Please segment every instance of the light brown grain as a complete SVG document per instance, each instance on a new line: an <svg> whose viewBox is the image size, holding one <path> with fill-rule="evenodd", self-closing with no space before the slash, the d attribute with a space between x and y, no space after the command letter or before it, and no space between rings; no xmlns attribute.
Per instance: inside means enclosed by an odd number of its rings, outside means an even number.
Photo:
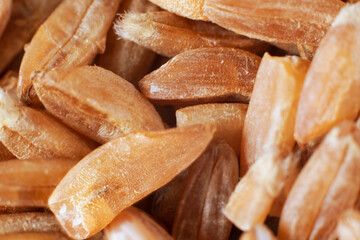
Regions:
<svg viewBox="0 0 360 240"><path fill-rule="evenodd" d="M329 131L332 127L343 120L354 120L358 115L360 111L360 55L356 53L360 46L360 27L359 25L360 3L349 6L343 9L335 20L335 24L327 33L320 45L311 64L305 80L303 90L299 102L299 107L296 119L295 134L296 140L301 144L310 143L316 141Z"/></svg>
<svg viewBox="0 0 360 240"><path fill-rule="evenodd" d="M27 107L17 105L10 96L0 89L0 140L5 147L15 156L20 159L35 158L59 158L80 159L86 155L94 149L95 145L67 127L45 112Z"/></svg>
<svg viewBox="0 0 360 240"><path fill-rule="evenodd" d="M211 125L192 125L192 126L161 131L153 131L133 133L115 139L98 148L79 162L62 180L49 199L49 206L68 235L74 238L87 238L102 230L107 225L123 210L167 183L199 157L211 140L215 131L215 127Z"/></svg>
<svg viewBox="0 0 360 240"><path fill-rule="evenodd" d="M355 127L354 123L350 122L343 122L329 133L324 140L311 157L299 175L294 184L286 201L281 215L279 227L279 239L336 239L335 231L338 218L343 211L354 206L360 190L360 178L358 174L360 170L360 130Z"/></svg>
<svg viewBox="0 0 360 240"><path fill-rule="evenodd" d="M203 103L229 101L248 102L251 96L258 67L261 59L257 56L246 51L238 49L217 48L204 48L192 50L182 53L173 58L159 69L147 75L140 81L139 86L143 94L148 98L162 104L181 105L199 103Z"/></svg>
<svg viewBox="0 0 360 240"><path fill-rule="evenodd" d="M13 0L13 3L10 20L4 32L4 35L0 39L0 54L1 58L0 65L0 73L2 73L5 69L11 62L15 58L17 54L23 50L25 44L30 41L32 37L39 27L51 13L62 0Z"/></svg>
<svg viewBox="0 0 360 240"><path fill-rule="evenodd" d="M32 86L32 79L34 71L41 71L50 69L54 67L72 67L91 63L97 53L102 53L105 49L106 35L119 4L120 0L86 0L80 1L64 0L40 27L25 50L25 54L21 63L19 77L18 93L22 101L28 104L41 105Z"/></svg>
<svg viewBox="0 0 360 240"><path fill-rule="evenodd" d="M71 69L55 69L49 72L41 73L34 79L33 83L35 88L41 101L49 112L63 121L67 125L86 136L100 143L105 143L121 135L136 131L155 130L163 130L164 126L160 117L153 106L132 84L108 70L95 66L84 66Z"/></svg>
<svg viewBox="0 0 360 240"><path fill-rule="evenodd" d="M300 95L307 70L310 63L295 56L289 57L273 57L266 53L263 58L260 65L246 117L242 134L241 147L241 175L245 174L248 168L264 154L268 153L275 149L287 155L291 152L295 144L294 134L295 122Z"/></svg>
<svg viewBox="0 0 360 240"><path fill-rule="evenodd" d="M235 32L249 37L271 42L302 44L317 46L339 11L345 4L339 0L312 0L314 1L304 0L300 1L296 0L255 0L206 0L203 9L209 20Z"/></svg>
<svg viewBox="0 0 360 240"><path fill-rule="evenodd" d="M118 19L115 26L115 30L120 37L126 39L133 41L162 55L169 57L173 57L181 53L192 49L208 47L229 47L238 48L249 51L256 54L262 54L270 45L258 40L252 39L239 35L208 22L190 20L165 11L160 12L138 13L128 13Z"/></svg>
<svg viewBox="0 0 360 240"><path fill-rule="evenodd" d="M224 240L228 239L231 229L231 223L228 221L223 213L223 209L238 180L238 161L233 150L225 141L219 141L210 145L197 161L190 167L183 189L183 193L181 197L174 222L172 233L175 239L180 240L213 239Z"/></svg>

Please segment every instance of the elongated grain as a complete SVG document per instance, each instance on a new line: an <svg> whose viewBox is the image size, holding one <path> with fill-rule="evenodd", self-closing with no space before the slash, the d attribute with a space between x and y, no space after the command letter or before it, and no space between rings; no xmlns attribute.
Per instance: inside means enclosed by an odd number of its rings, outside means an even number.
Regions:
<svg viewBox="0 0 360 240"><path fill-rule="evenodd" d="M174 238L179 240L184 239L188 239L190 240L199 238L199 231L201 224L202 214L209 185L212 173L216 163L216 145L210 145L206 150L194 163L190 168L183 187L183 192L181 196L175 217L172 231L172 235Z"/></svg>
<svg viewBox="0 0 360 240"><path fill-rule="evenodd" d="M57 6L62 0L13 0L13 4L11 13L11 17L2 37L0 39L0 56L2 56L0 63L0 73L2 73L5 69L11 62L21 50L23 50L25 44L30 41L32 37L40 26L51 13Z"/></svg>
<svg viewBox="0 0 360 240"><path fill-rule="evenodd" d="M181 53L192 49L208 47L231 47L238 48L259 54L263 53L269 45L261 41L248 38L234 33L211 23L190 20L165 11L160 12L138 13L128 13L116 22L115 29L118 35L122 38L133 41L162 55L169 57L173 57Z"/></svg>
<svg viewBox="0 0 360 240"><path fill-rule="evenodd" d="M228 239L231 229L231 224L223 214L223 209L231 193L234 189L238 180L238 161L233 150L226 142L221 141L212 144L208 148L194 164L190 167L188 175L184 185L183 192L177 211L172 232L173 237L178 240L185 239L215 239L224 240Z"/></svg>
<svg viewBox="0 0 360 240"><path fill-rule="evenodd" d="M335 230L337 225L337 220L344 210L348 209L353 207L357 198L359 194L359 189L360 179L358 175L360 167L360 151L358 152L357 161L350 163L343 163L347 166L342 166L328 191L327 195L323 202L315 224L310 235L309 239L314 240L318 240L336 239L336 234Z"/></svg>
<svg viewBox="0 0 360 240"><path fill-rule="evenodd" d="M360 34L359 18L360 10L360 3L349 6L343 9L335 21L336 24L329 30L320 45L317 51L307 74L299 103L299 107L296 119L295 133L295 138L300 144L304 144L316 141L329 131L331 128L343 120L355 120L360 111L360 55L356 53L360 46L359 40Z"/></svg>
<svg viewBox="0 0 360 240"><path fill-rule="evenodd" d="M78 161L74 160L46 159L31 159L29 160L12 160L0 162L0 205L8 207L47 207L48 199L52 192L60 181L65 175Z"/></svg>
<svg viewBox="0 0 360 240"><path fill-rule="evenodd" d="M80 1L64 0L41 26L26 49L20 68L20 73L18 89L18 93L22 101L29 104L39 105L40 104L32 85L32 79L34 71L41 71L57 67L72 67L81 65L85 65L93 61L96 54L104 51L106 39L106 35L118 7L120 0L86 0Z"/></svg>
<svg viewBox="0 0 360 240"><path fill-rule="evenodd" d="M285 158L280 152L272 152L265 155L252 165L237 185L228 202L224 211L227 218L236 226L243 231L249 231L259 224L263 224L270 211L275 200L279 195L283 189L287 178L293 171L297 163L293 161L293 157L289 156Z"/></svg>
<svg viewBox="0 0 360 240"><path fill-rule="evenodd" d="M95 145L67 127L48 114L42 111L18 105L4 91L0 89L0 140L5 147L15 156L20 159L37 158L57 158L80 159L89 153L94 149Z"/></svg>
<svg viewBox="0 0 360 240"><path fill-rule="evenodd" d="M136 131L157 130L163 130L164 126L160 117L151 103L130 83L113 73L100 67L92 66L84 66L71 69L60 69L47 72L36 78L33 83L37 93L41 101L49 112L77 131L100 143L105 143L121 135Z"/></svg>
<svg viewBox="0 0 360 240"><path fill-rule="evenodd" d="M335 239L335 231L337 219L343 211L354 206L360 189L360 178L358 174L360 170L360 130L355 127L354 123L350 122L343 122L339 126L334 128L327 136L311 157L299 175L294 184L286 201L281 215L279 229L279 239Z"/></svg>
<svg viewBox="0 0 360 240"><path fill-rule="evenodd" d="M256 76L257 70L261 59L257 56L245 51L239 49L225 48L201 48L182 53L173 58L159 69L145 76L139 83L140 90L148 98L162 104L169 104L173 105L180 104L187 104L215 102L229 100L244 102L248 102L250 98Z"/></svg>
<svg viewBox="0 0 360 240"><path fill-rule="evenodd" d="M304 0L300 1L296 0L255 0L206 0L203 9L205 14L211 21L237 33L243 35L253 38L260 39L265 41L272 42L303 44L317 46L340 10L345 4L339 0Z"/></svg>
<svg viewBox="0 0 360 240"><path fill-rule="evenodd" d="M155 132L142 132L130 134L115 139L102 146L80 161L62 180L49 199L49 206L68 235L74 238L87 238L100 231L116 217L121 211L167 183L179 173L189 166L205 149L211 140L215 131L214 125L193 125L192 126Z"/></svg>
<svg viewBox="0 0 360 240"><path fill-rule="evenodd" d="M239 178L238 160L232 148L226 143L222 142L218 144L218 159L214 167L209 184L202 214L202 220L199 232L199 239L205 240L213 238L221 240L225 240L229 238L230 233L232 226L231 222L224 216L224 209L229 198L232 192L235 188Z"/></svg>
<svg viewBox="0 0 360 240"><path fill-rule="evenodd" d="M310 63L295 56L289 57L273 57L266 53L263 58L260 65L246 117L242 133L241 148L241 175L244 175L249 167L257 160L267 153L271 152L274 148L280 150L284 155L288 155L292 150L295 144L294 134L295 122L299 100L306 73Z"/></svg>
<svg viewBox="0 0 360 240"><path fill-rule="evenodd" d="M28 232L52 232L59 231L60 229L56 220L53 214L49 213L30 212L28 213L24 213L10 214L0 215L0 235Z"/></svg>

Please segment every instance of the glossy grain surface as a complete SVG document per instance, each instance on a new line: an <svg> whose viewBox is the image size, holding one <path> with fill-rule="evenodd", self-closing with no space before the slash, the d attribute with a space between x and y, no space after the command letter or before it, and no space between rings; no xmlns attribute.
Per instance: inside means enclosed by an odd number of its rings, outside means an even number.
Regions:
<svg viewBox="0 0 360 240"><path fill-rule="evenodd" d="M66 174L78 161L74 160L48 159L31 159L29 160L12 160L0 162L0 206L11 207L47 207L48 199L52 192L60 181Z"/></svg>
<svg viewBox="0 0 360 240"><path fill-rule="evenodd" d="M139 84L140 89L144 95L150 99L160 103L179 104L184 104L204 102L213 102L229 100L244 102L248 102L250 98L253 88L258 67L261 59L257 56L243 50L227 48L201 48L182 53L176 56L160 68L144 77Z"/></svg>
<svg viewBox="0 0 360 240"><path fill-rule="evenodd" d="M16 55L24 49L26 43L31 40L32 37L39 27L46 19L62 0L13 0L13 4L11 12L11 17L2 37L0 39L0 54L1 58L0 65L0 73L2 73L5 69L15 57ZM2 3L5 1L1 1Z"/></svg>
<svg viewBox="0 0 360 240"><path fill-rule="evenodd" d="M81 65L85 65L91 62L97 53L103 52L105 48L106 35L118 7L120 0L86 0L80 1L64 0L40 27L34 36L26 50L20 68L20 75L18 89L18 93L22 101L28 104L39 105L40 103L32 86L32 80L34 71L41 71L57 67L72 67Z"/></svg>
<svg viewBox="0 0 360 240"><path fill-rule="evenodd" d="M249 37L272 42L303 44L317 46L339 11L345 4L339 0L304 0L300 1L296 0L238 0L206 0L203 9L209 20L235 32Z"/></svg>
<svg viewBox="0 0 360 240"><path fill-rule="evenodd" d="M306 73L310 63L297 57L273 57L265 53L260 65L246 117L242 133L241 148L241 175L243 175L252 164L264 155L276 149L282 152L286 155L291 152L295 144L294 134L295 122L299 100Z"/></svg>
<svg viewBox="0 0 360 240"><path fill-rule="evenodd" d="M115 139L97 149L80 161L62 180L49 199L49 206L69 236L76 238L85 238L93 235L101 230L114 219L116 215L126 208L164 185L186 168L203 152L211 140L215 131L214 125L192 125L192 126L156 132L142 132L130 134Z"/></svg>
<svg viewBox="0 0 360 240"><path fill-rule="evenodd" d="M14 100L6 93L0 89L0 140L5 147L15 156L20 159L37 158L57 158L80 159L86 155L94 149L95 145L91 142L70 129L48 114L42 111L16 104Z"/></svg>
<svg viewBox="0 0 360 240"><path fill-rule="evenodd" d="M316 53L305 80L304 86L299 103L299 108L296 120L295 133L295 137L298 142L302 144L310 143L316 141L329 131L335 125L344 120L354 120L360 112L360 55L356 53L360 46L360 29L358 17L360 13L360 4L355 4L343 9L335 21L336 23L327 33L320 45Z"/></svg>
<svg viewBox="0 0 360 240"><path fill-rule="evenodd" d="M354 123L350 122L343 122L339 126L334 128L327 136L311 157L299 175L294 184L286 201L281 215L279 229L279 239L335 239L335 231L337 220L343 211L354 206L359 192L360 178L358 174L360 170L360 130L355 127Z"/></svg>
<svg viewBox="0 0 360 240"><path fill-rule="evenodd" d="M121 135L136 131L155 130L163 130L164 126L160 117L153 106L132 84L108 70L95 66L84 66L71 69L62 69L46 72L34 80L34 86L42 103L49 112L60 119L66 124L84 135L100 143L105 143Z"/></svg>
<svg viewBox="0 0 360 240"><path fill-rule="evenodd" d="M115 26L115 30L120 37L133 41L154 51L162 55L169 57L173 57L181 53L192 49L208 47L229 47L238 48L259 54L263 53L269 45L267 43L257 40L248 38L234 33L228 30L222 28L214 24L200 21L196 21L184 18L168 12L162 11L161 12L137 13L129 13L125 15L119 20Z"/></svg>

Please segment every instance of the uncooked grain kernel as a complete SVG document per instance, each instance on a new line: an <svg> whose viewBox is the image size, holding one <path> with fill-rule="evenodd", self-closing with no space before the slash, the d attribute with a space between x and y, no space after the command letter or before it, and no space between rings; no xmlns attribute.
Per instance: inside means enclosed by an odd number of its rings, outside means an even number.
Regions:
<svg viewBox="0 0 360 240"><path fill-rule="evenodd" d="M285 158L280 152L274 151L264 155L252 165L237 185L227 204L224 212L227 218L234 223L237 227L243 231L249 231L259 224L263 224L270 211L275 200L280 194L284 187L289 176L292 175L296 167L297 163L291 155Z"/></svg>
<svg viewBox="0 0 360 240"><path fill-rule="evenodd" d="M160 12L138 13L128 13L118 19L115 26L115 30L120 37L126 39L133 41L162 55L169 57L173 57L181 53L192 49L208 47L229 47L238 48L258 54L262 54L269 46L267 43L257 40L244 37L222 28L214 24L205 22L187 19L165 11Z"/></svg>
<svg viewBox="0 0 360 240"><path fill-rule="evenodd" d="M340 10L345 4L339 0L315 0L311 1L285 0L271 0L267 1L259 0L206 0L203 9L209 20L226 28L245 36L270 42L281 43L308 44L306 45L317 46L333 20Z"/></svg>
<svg viewBox="0 0 360 240"><path fill-rule="evenodd" d="M120 0L84 0L80 1L68 0L64 0L41 26L25 50L25 54L21 63L18 89L18 93L22 101L28 104L39 105L41 104L32 85L32 77L34 77L34 71L41 71L48 70L55 67L71 67L88 64L92 62L97 53L101 53L105 51L106 35L118 7Z"/></svg>
<svg viewBox="0 0 360 240"><path fill-rule="evenodd" d="M329 131L334 126L338 123L344 120L355 120L360 111L360 55L356 53L360 47L360 21L359 17L360 11L360 3L344 7L335 20L333 25L322 41L317 51L307 74L299 102L299 107L296 119L295 133L295 139L302 145L316 141Z"/></svg>
<svg viewBox="0 0 360 240"><path fill-rule="evenodd" d="M295 144L294 134L295 120L300 96L306 73L310 63L295 56L289 57L272 57L266 53L263 58L260 65L246 117L242 134L241 147L241 175L244 175L249 167L264 154L268 153L274 149L281 151L284 155L288 155L292 150Z"/></svg>
<svg viewBox="0 0 360 240"><path fill-rule="evenodd" d="M172 232L175 239L180 240L213 239L224 240L228 239L231 229L231 223L226 218L222 211L231 193L234 189L238 180L239 173L238 168L238 160L232 148L224 141L217 141L208 146L207 150L202 154L190 168L183 187L183 191L177 211Z"/></svg>
<svg viewBox="0 0 360 240"><path fill-rule="evenodd" d="M57 159L30 159L28 160L12 160L0 162L0 206L11 207L47 207L48 198L59 182L65 175L79 160Z"/></svg>
<svg viewBox="0 0 360 240"><path fill-rule="evenodd" d="M49 206L68 235L74 238L87 238L99 232L115 218L118 213L167 183L199 157L212 139L216 130L214 125L194 125L186 127L160 131L132 133L115 139L103 145L80 161L75 167L70 170L57 187L49 199ZM82 216L79 220L78 216Z"/></svg>
<svg viewBox="0 0 360 240"><path fill-rule="evenodd" d="M145 76L139 83L140 90L148 98L162 104L181 105L225 101L249 102L256 76L257 70L261 60L258 56L244 50L229 48L213 47L215 48L204 48L187 51L176 56L169 61L159 69Z"/></svg>
<svg viewBox="0 0 360 240"><path fill-rule="evenodd" d="M57 158L80 159L93 150L95 146L92 142L84 138L64 125L48 114L42 111L19 105L6 93L0 88L0 140L5 147L17 158L21 159L36 158Z"/></svg>
<svg viewBox="0 0 360 240"><path fill-rule="evenodd" d="M0 235L29 232L51 232L60 231L57 221L53 214L49 213L30 212L28 213L22 213L10 214L0 215Z"/></svg>
<svg viewBox="0 0 360 240"><path fill-rule="evenodd" d="M153 106L132 84L113 73L97 66L84 66L71 69L54 69L48 72L40 73L33 81L34 87L42 103L49 112L60 119L69 126L88 137L100 143L105 143L121 135L136 131L155 130L163 130L164 126L160 117Z"/></svg>
<svg viewBox="0 0 360 240"><path fill-rule="evenodd" d="M5 214L0 216L0 240L71 240L62 231L55 218L53 214L49 213L39 212L25 212L27 213ZM102 234L94 236L93 240L98 240L102 239Z"/></svg>
<svg viewBox="0 0 360 240"><path fill-rule="evenodd" d="M341 213L347 209L354 207L360 190L360 180L359 176L360 168L360 130L356 128L353 122L342 122L340 125L332 129L321 144L314 153L299 175L294 184L286 201L280 218L279 235L279 240L296 239L335 239L335 232L337 220Z"/></svg>
<svg viewBox="0 0 360 240"><path fill-rule="evenodd" d="M0 54L1 58L0 65L0 73L2 73L5 69L16 56L20 52L23 50L25 44L30 41L32 37L37 30L43 22L51 13L57 6L62 0L14 0L11 13L11 17L3 35L0 39ZM0 6L1 4L5 1L1 1Z"/></svg>
<svg viewBox="0 0 360 240"><path fill-rule="evenodd" d="M360 240L360 54L360 4L355 0L152 0L49 0L0 0L0 240L63 240L78 239L101 240L213 240L281 240Z"/></svg>

